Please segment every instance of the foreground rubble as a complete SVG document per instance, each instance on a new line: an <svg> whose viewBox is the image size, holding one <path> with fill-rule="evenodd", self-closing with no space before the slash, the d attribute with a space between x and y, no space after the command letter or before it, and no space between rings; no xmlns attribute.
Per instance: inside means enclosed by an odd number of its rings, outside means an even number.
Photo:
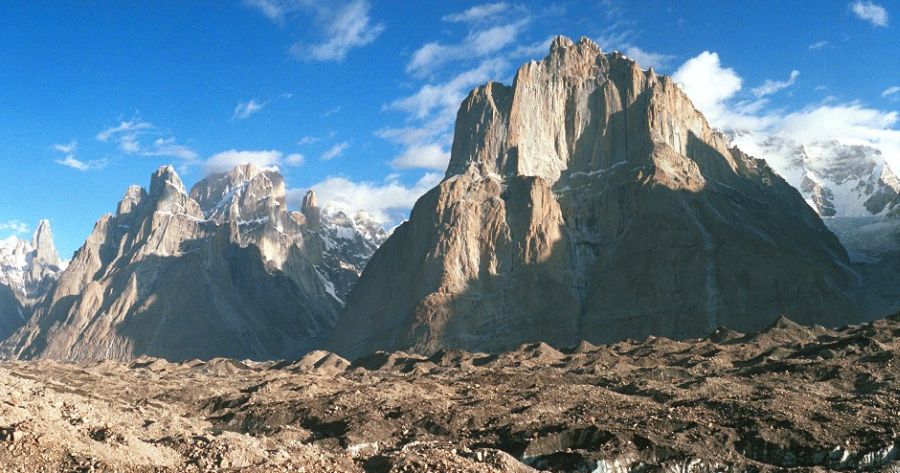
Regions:
<svg viewBox="0 0 900 473"><path fill-rule="evenodd" d="M567 351L536 343L502 355L442 352L429 358L401 353L379 353L350 363L335 355L319 351L295 362L257 363L221 359L174 364L147 358L128 365L113 363L6 362L0 365L0 468L4 471L261 471L345 472L720 471L765 471L782 469L900 471L900 316L871 323L837 330L803 327L783 319L761 334L748 336L722 328L704 340L676 341L660 338L596 347L584 343Z"/></svg>

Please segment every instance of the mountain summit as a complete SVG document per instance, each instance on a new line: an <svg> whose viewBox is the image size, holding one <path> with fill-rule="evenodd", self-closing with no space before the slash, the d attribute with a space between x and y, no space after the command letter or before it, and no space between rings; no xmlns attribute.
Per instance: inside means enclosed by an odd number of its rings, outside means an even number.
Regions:
<svg viewBox="0 0 900 473"><path fill-rule="evenodd" d="M356 356L377 350L408 349L428 353L444 348L497 351L540 339L554 344L573 344L582 339L599 342L656 334L672 337L702 336L721 324L745 331L762 329L783 313L805 323L840 324L855 310L848 291L852 281L847 253L799 193L761 161L728 146L726 138L712 129L672 79L644 69L618 52L604 54L594 42L557 37L545 59L521 66L511 86L493 82L471 91L458 112L451 158L444 180L416 203L409 221L400 226L374 256L351 295L336 330L333 346L344 355Z"/></svg>
<svg viewBox="0 0 900 473"><path fill-rule="evenodd" d="M367 246L354 248L344 265L340 254L322 255L329 242L318 233L344 225L324 219L311 226L302 213L287 211L284 180L276 170L260 168L251 164L205 178L188 191L171 165L161 168L152 175L149 191L135 185L127 189L115 212L102 217L67 269L24 327L2 344L5 356L28 358L128 360L145 354L176 360L219 357L268 359L296 356L319 346L333 328L345 294L359 276L353 265L375 250ZM47 247L39 231L35 239L38 258ZM346 241L365 237L343 229Z"/></svg>
<svg viewBox="0 0 900 473"><path fill-rule="evenodd" d="M46 220L41 220L30 242L14 236L0 242L0 341L23 324L24 324L33 306L44 297L65 267L65 263L59 256L54 244L50 222Z"/></svg>

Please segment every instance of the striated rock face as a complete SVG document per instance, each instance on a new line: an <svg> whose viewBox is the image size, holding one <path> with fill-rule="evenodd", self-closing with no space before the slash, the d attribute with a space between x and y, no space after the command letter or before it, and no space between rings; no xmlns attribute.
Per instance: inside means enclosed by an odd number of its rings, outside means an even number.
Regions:
<svg viewBox="0 0 900 473"><path fill-rule="evenodd" d="M645 70L619 53L605 54L588 39L577 43L557 37L547 58L522 66L511 87L493 82L471 92L458 113L452 156L444 181L418 201L408 222L400 226L375 255L351 295L332 344L342 355L354 357L377 350L410 349L428 354L444 347L496 351L539 340L558 345L584 340L600 342L652 334L679 338L697 336L723 324L745 331L761 329L783 314L806 323L841 324L856 313L847 291L852 282L845 250L799 193L762 162L728 146L725 137L714 131L671 79Z"/></svg>
<svg viewBox="0 0 900 473"><path fill-rule="evenodd" d="M167 165L152 175L149 191L136 186L129 188L113 215L104 216L29 322L1 346L4 356L27 358L128 360L144 354L178 360L221 356L259 359L293 357L319 346L332 329L343 303L319 262L321 257L309 243L317 241L300 213L286 210L284 181L276 171L245 164L227 173L208 176L188 193L175 170Z"/></svg>
<svg viewBox="0 0 900 473"><path fill-rule="evenodd" d="M43 219L39 223L31 242L20 239L14 236L0 242L0 341L24 324L30 313L34 304L40 301L48 292L67 264L59 256L56 250L49 221Z"/></svg>

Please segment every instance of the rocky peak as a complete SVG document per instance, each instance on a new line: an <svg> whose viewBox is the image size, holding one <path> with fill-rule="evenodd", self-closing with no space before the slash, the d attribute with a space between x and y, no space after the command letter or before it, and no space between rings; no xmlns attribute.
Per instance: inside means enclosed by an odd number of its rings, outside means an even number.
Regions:
<svg viewBox="0 0 900 473"><path fill-rule="evenodd" d="M40 221L33 237L33 241L32 245L35 251L34 258L36 264L44 266L53 266L58 268L62 265L54 243L50 223L48 220L45 219Z"/></svg>
<svg viewBox="0 0 900 473"><path fill-rule="evenodd" d="M122 216L134 212L144 201L149 196L143 187L136 185L131 185L127 190L117 207L117 216Z"/></svg>
<svg viewBox="0 0 900 473"><path fill-rule="evenodd" d="M317 195L313 189L309 189L304 196L302 201L301 210L310 226L317 227L321 224L322 213L319 207Z"/></svg>
<svg viewBox="0 0 900 473"><path fill-rule="evenodd" d="M155 213L184 217L192 219L202 219L203 213L196 201L189 196L180 177L172 165L165 165L152 174L148 197L145 201L149 206L145 210Z"/></svg>
<svg viewBox="0 0 900 473"><path fill-rule="evenodd" d="M277 170L262 168L252 162L234 167L230 172L212 174L199 182L191 189L191 195L199 204L207 218L220 224L231 221L238 223L245 222L254 222L261 223L267 220L277 220L286 208L285 189L284 179Z"/></svg>
<svg viewBox="0 0 900 473"><path fill-rule="evenodd" d="M185 186L172 165L166 165L161 167L151 175L150 196L154 197L158 197L170 191L170 190L182 194L186 194Z"/></svg>
<svg viewBox="0 0 900 473"><path fill-rule="evenodd" d="M570 345L581 339L601 341L657 335L684 337L704 335L721 323L744 330L759 330L783 312L806 322L839 323L853 316L847 253L795 190L763 163L733 147L710 126L672 79L642 68L620 53L604 54L594 42L557 37L547 57L521 66L511 86L491 82L470 92L458 111L450 162L443 182L420 198L409 217L376 252L350 296L337 329L335 347L352 357L379 349L411 349L428 353L443 348L506 350L528 340Z"/></svg>

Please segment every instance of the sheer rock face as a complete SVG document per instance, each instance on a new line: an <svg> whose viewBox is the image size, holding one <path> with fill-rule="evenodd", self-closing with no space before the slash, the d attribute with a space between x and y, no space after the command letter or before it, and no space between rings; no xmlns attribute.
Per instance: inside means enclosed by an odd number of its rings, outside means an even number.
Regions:
<svg viewBox="0 0 900 473"><path fill-rule="evenodd" d="M203 179L188 193L174 169L165 166L152 175L149 191L136 186L129 188L114 214L102 217L53 290L24 327L2 344L3 355L21 358L86 359L129 359L146 354L176 360L222 356L264 359L296 356L320 345L331 330L343 303L307 248L305 223L302 214L286 210L284 181L277 172L249 165Z"/></svg>
<svg viewBox="0 0 900 473"><path fill-rule="evenodd" d="M43 219L38 225L31 242L14 237L0 241L0 341L25 323L32 309L33 305L40 301L48 292L66 264L59 256L56 250L49 221Z"/></svg>
<svg viewBox="0 0 900 473"><path fill-rule="evenodd" d="M332 347L347 356L357 356L380 349L408 349L428 353L443 348L496 351L537 340L571 345L582 339L597 342L654 334L675 337L699 336L722 324L746 331L763 328L782 313L804 322L839 324L855 311L846 289L851 283L846 252L796 191L764 164L727 145L670 78L646 71L619 53L603 54L593 42L556 38L546 59L522 66L512 86L491 83L472 91L459 110L451 159L444 181L418 201L408 222L400 226L375 255L355 288L336 329Z"/></svg>

